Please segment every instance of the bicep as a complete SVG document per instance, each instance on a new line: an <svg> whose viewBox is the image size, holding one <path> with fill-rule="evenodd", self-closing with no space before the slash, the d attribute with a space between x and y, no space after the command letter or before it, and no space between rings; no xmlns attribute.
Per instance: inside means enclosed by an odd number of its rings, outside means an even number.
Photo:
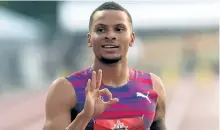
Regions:
<svg viewBox="0 0 220 130"><path fill-rule="evenodd" d="M64 80L55 81L55 83L53 83L49 89L46 100L45 109L45 122L43 130L64 130L71 122L71 108L75 106L76 101L74 96L75 92L73 88L63 79Z"/></svg>

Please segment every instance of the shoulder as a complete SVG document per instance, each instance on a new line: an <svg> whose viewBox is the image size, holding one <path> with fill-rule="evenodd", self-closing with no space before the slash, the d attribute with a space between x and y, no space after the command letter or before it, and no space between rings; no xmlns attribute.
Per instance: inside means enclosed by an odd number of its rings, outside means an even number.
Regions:
<svg viewBox="0 0 220 130"><path fill-rule="evenodd" d="M154 91L156 91L159 97L165 100L166 94L164 85L160 77L153 73L149 73L150 77L151 75L152 84Z"/></svg>
<svg viewBox="0 0 220 130"><path fill-rule="evenodd" d="M63 104L67 104L72 107L72 106L76 105L73 103L76 102L75 93L75 91L71 83L64 77L60 77L53 81L48 90L47 97L47 102L55 102Z"/></svg>
<svg viewBox="0 0 220 130"><path fill-rule="evenodd" d="M69 81L64 77L60 77L56 79L52 82L51 87L54 88L60 88L62 86L70 86L71 85Z"/></svg>
<svg viewBox="0 0 220 130"><path fill-rule="evenodd" d="M54 128L56 127L58 128L63 127L68 125L70 121L70 115L69 113L71 109L75 107L76 103L76 100L73 87L72 86L64 77L60 77L53 81L49 88L46 99L45 104L45 120L44 129Z"/></svg>
<svg viewBox="0 0 220 130"><path fill-rule="evenodd" d="M165 90L164 85L160 77L153 73L151 73L135 69L131 69L131 71L136 78L139 77L139 78L141 77L143 78L144 76L144 79L151 79L151 81L150 81L154 90L155 91L156 91L158 95L164 97L165 95Z"/></svg>
<svg viewBox="0 0 220 130"><path fill-rule="evenodd" d="M159 90L163 89L162 90L164 89L164 85L160 77L153 73L149 73L149 74L151 77L154 89Z"/></svg>
<svg viewBox="0 0 220 130"><path fill-rule="evenodd" d="M91 67L89 67L85 68L85 69L74 72L67 76L66 77L68 80L75 77L80 78L78 77L83 77L88 76L90 68Z"/></svg>
<svg viewBox="0 0 220 130"><path fill-rule="evenodd" d="M55 101L59 103L59 102L63 104L63 103L71 106L71 107L75 106L77 101L76 96L76 92L74 88L74 82L82 81L88 74L89 66L88 68L74 72L71 74L65 77L60 77L54 80L50 86L48 92L47 97L47 101L49 102L53 102Z"/></svg>
<svg viewBox="0 0 220 130"><path fill-rule="evenodd" d="M72 89L72 86L70 82L64 77L60 77L56 79L51 83L51 84L49 88L49 90L53 89L51 90L56 89L63 89L71 87Z"/></svg>
<svg viewBox="0 0 220 130"><path fill-rule="evenodd" d="M148 78L149 79L150 77L151 81L153 90L158 94L158 96L164 99L165 99L166 96L165 89L163 82L160 77L153 73L146 72L138 70L136 70L134 71L138 74L135 75L138 75L142 77Z"/></svg>
<svg viewBox="0 0 220 130"><path fill-rule="evenodd" d="M150 82L152 85L153 90L156 92L159 97L160 98L165 99L166 95L164 85L160 77L153 73L148 72L135 69L131 69L133 72L136 78L137 77L146 77L143 79L150 79Z"/></svg>

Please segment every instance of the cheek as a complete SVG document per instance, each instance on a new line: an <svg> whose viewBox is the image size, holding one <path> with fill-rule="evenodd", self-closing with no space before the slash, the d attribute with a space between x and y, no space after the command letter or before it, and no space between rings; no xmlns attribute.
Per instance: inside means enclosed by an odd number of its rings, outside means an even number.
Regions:
<svg viewBox="0 0 220 130"><path fill-rule="evenodd" d="M98 46L102 38L101 36L94 35L91 39L91 43L93 47Z"/></svg>
<svg viewBox="0 0 220 130"><path fill-rule="evenodd" d="M131 42L130 37L124 37L123 41L121 42L125 44L123 45L125 49L129 48L130 45L131 47Z"/></svg>
<svg viewBox="0 0 220 130"><path fill-rule="evenodd" d="M91 39L91 43L92 49L95 54L98 54L100 49L100 42L101 40L100 36L93 36Z"/></svg>

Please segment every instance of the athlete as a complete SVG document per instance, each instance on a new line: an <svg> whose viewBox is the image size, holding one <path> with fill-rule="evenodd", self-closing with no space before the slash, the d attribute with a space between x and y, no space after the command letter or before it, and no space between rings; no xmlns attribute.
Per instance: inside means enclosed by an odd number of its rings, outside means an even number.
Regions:
<svg viewBox="0 0 220 130"><path fill-rule="evenodd" d="M132 25L132 19L128 11L118 4L114 2L105 2L95 9L91 15L89 24L88 47L92 48L94 53L94 60L92 65L85 69L74 73L66 77L62 77L55 80L50 87L48 93L46 101L46 118L43 129L44 130L123 130L166 130L165 119L166 96L163 84L160 78L154 74L140 71L133 69L128 66L128 60L127 53L129 48L133 45L135 38Z"/></svg>

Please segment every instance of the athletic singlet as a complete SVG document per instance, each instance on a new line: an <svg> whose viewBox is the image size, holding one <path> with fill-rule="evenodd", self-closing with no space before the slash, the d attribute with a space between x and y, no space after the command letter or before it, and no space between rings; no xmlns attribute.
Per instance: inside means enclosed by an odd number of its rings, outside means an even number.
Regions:
<svg viewBox="0 0 220 130"><path fill-rule="evenodd" d="M85 130L149 130L154 118L157 98L158 96L152 87L152 82L150 74L132 69L130 69L130 75L129 80L127 84L118 88L114 88L110 86L105 85L101 85L100 89L108 88L111 93L113 98L119 98L119 102L106 109L102 114L96 117L90 121ZM71 110L72 121L74 120L77 114L82 111L84 106L85 96L85 89L88 79L91 79L92 75L92 69L93 68L89 67L84 70L74 73L67 77L66 78L72 85L74 88L76 93L77 101L76 107ZM108 96L103 96L104 101L108 100Z"/></svg>

